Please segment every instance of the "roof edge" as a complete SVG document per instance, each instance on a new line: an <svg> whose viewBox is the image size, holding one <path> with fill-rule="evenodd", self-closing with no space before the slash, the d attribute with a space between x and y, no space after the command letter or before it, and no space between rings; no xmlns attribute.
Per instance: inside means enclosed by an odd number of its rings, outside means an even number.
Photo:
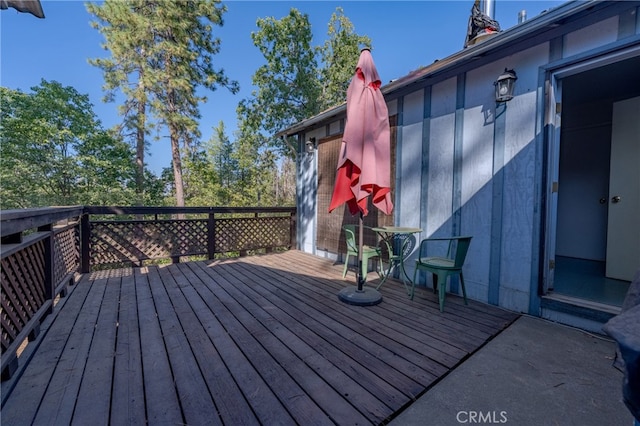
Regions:
<svg viewBox="0 0 640 426"><path fill-rule="evenodd" d="M473 45L435 62L430 65L420 68L381 87L381 93L387 94L400 90L419 81L438 74L478 56L496 50L500 47L517 39L560 21L567 17L592 7L595 4L607 2L603 0L573 0L567 2L503 31L477 44ZM294 135L304 129L312 126L332 116L342 114L346 109L346 102L338 106L333 107L314 116L301 121L277 133L275 137L286 137Z"/></svg>

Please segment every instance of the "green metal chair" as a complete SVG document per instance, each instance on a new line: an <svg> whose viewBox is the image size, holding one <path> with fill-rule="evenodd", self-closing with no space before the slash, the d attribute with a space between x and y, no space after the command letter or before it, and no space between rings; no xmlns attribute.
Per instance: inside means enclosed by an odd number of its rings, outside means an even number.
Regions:
<svg viewBox="0 0 640 426"><path fill-rule="evenodd" d="M414 273L410 297L413 299L417 272L420 270L425 270L433 273L433 292L438 291L440 311L443 313L446 288L446 281L449 276L454 275L459 275L465 304L468 304L463 276L462 269L472 237L470 236L455 236L457 237L439 238L428 238L421 241ZM423 257L428 244L437 241L443 241L448 242L448 248L446 257Z"/></svg>
<svg viewBox="0 0 640 426"><path fill-rule="evenodd" d="M346 258L344 263L343 278L346 277L350 256L355 256L356 260L358 257L358 240L356 236L357 225L344 225L343 228L345 232L345 237L347 248ZM368 263L369 259L378 257L379 260L381 253L379 248L366 245L363 245L362 256L362 274L363 280L366 280L368 268Z"/></svg>

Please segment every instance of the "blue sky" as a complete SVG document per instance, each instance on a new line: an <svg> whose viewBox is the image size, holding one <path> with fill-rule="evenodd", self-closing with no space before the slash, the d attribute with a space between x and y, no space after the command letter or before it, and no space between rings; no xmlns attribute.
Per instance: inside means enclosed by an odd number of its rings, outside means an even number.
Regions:
<svg viewBox="0 0 640 426"><path fill-rule="evenodd" d="M201 106L202 117L200 127L204 141L210 138L212 130L220 121L224 121L228 136L232 139L236 126L236 105L252 94L251 76L264 61L259 51L252 43L250 35L256 28L256 19L270 16L280 20L293 7L309 15L314 37L314 45L321 45L326 38L328 21L338 5L354 25L356 33L370 36L373 44L372 53L379 73L384 82L399 78L420 67L451 55L462 50L473 0L422 1L244 1L225 1L228 10L224 17L224 25L214 29L214 35L222 40L221 52L216 58L216 68L223 68L228 77L240 82L241 92L232 96L224 87L207 94L208 102ZM39 19L29 14L17 13L13 8L0 12L0 85L28 92L43 79L74 87L78 92L89 95L95 112L106 129L120 122L115 103L102 103L102 72L88 63L87 58L109 56L101 47L102 35L90 26L91 16L87 12L83 0L54 1L42 0L42 4L46 19ZM526 10L528 19L538 15L543 11L558 6L565 1L527 1L497 0L495 4L495 17L504 30L516 25L519 11ZM166 139L151 142L151 155L147 159L150 169L157 174L171 163L169 145Z"/></svg>

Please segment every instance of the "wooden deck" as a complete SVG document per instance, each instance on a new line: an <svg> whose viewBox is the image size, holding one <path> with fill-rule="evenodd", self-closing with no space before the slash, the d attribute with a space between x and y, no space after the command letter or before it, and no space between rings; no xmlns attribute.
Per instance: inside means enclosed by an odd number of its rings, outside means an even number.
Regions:
<svg viewBox="0 0 640 426"><path fill-rule="evenodd" d="M85 425L114 424L264 425L380 424L396 415L474 351L516 319L516 314L472 301L466 307L458 297L448 295L444 313L439 312L436 298L430 290L418 289L414 301L409 300L401 283L389 281L381 288L383 303L373 307L360 307L344 304L336 298L339 290L355 281L352 271L343 281L339 264L296 251L224 261L197 262L96 273L84 276L65 300L21 378L17 382L1 411L2 424L72 424Z"/></svg>

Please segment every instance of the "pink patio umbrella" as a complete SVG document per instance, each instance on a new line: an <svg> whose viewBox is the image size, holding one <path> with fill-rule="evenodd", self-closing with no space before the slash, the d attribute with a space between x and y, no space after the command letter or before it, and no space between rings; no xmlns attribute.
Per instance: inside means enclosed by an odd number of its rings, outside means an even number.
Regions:
<svg viewBox="0 0 640 426"><path fill-rule="evenodd" d="M346 202L352 215L359 214L359 247L357 277L357 286L351 286L344 289L339 293L339 298L344 302L357 305L373 305L379 303L382 299L379 292L370 288L365 289L361 270L363 239L363 217L368 214L369 196L374 206L386 214L391 214L393 207L390 190L390 128L386 103L380 89L381 81L369 49L362 49L355 72L347 91L346 122L337 169L337 174L332 198L329 208L329 213Z"/></svg>

